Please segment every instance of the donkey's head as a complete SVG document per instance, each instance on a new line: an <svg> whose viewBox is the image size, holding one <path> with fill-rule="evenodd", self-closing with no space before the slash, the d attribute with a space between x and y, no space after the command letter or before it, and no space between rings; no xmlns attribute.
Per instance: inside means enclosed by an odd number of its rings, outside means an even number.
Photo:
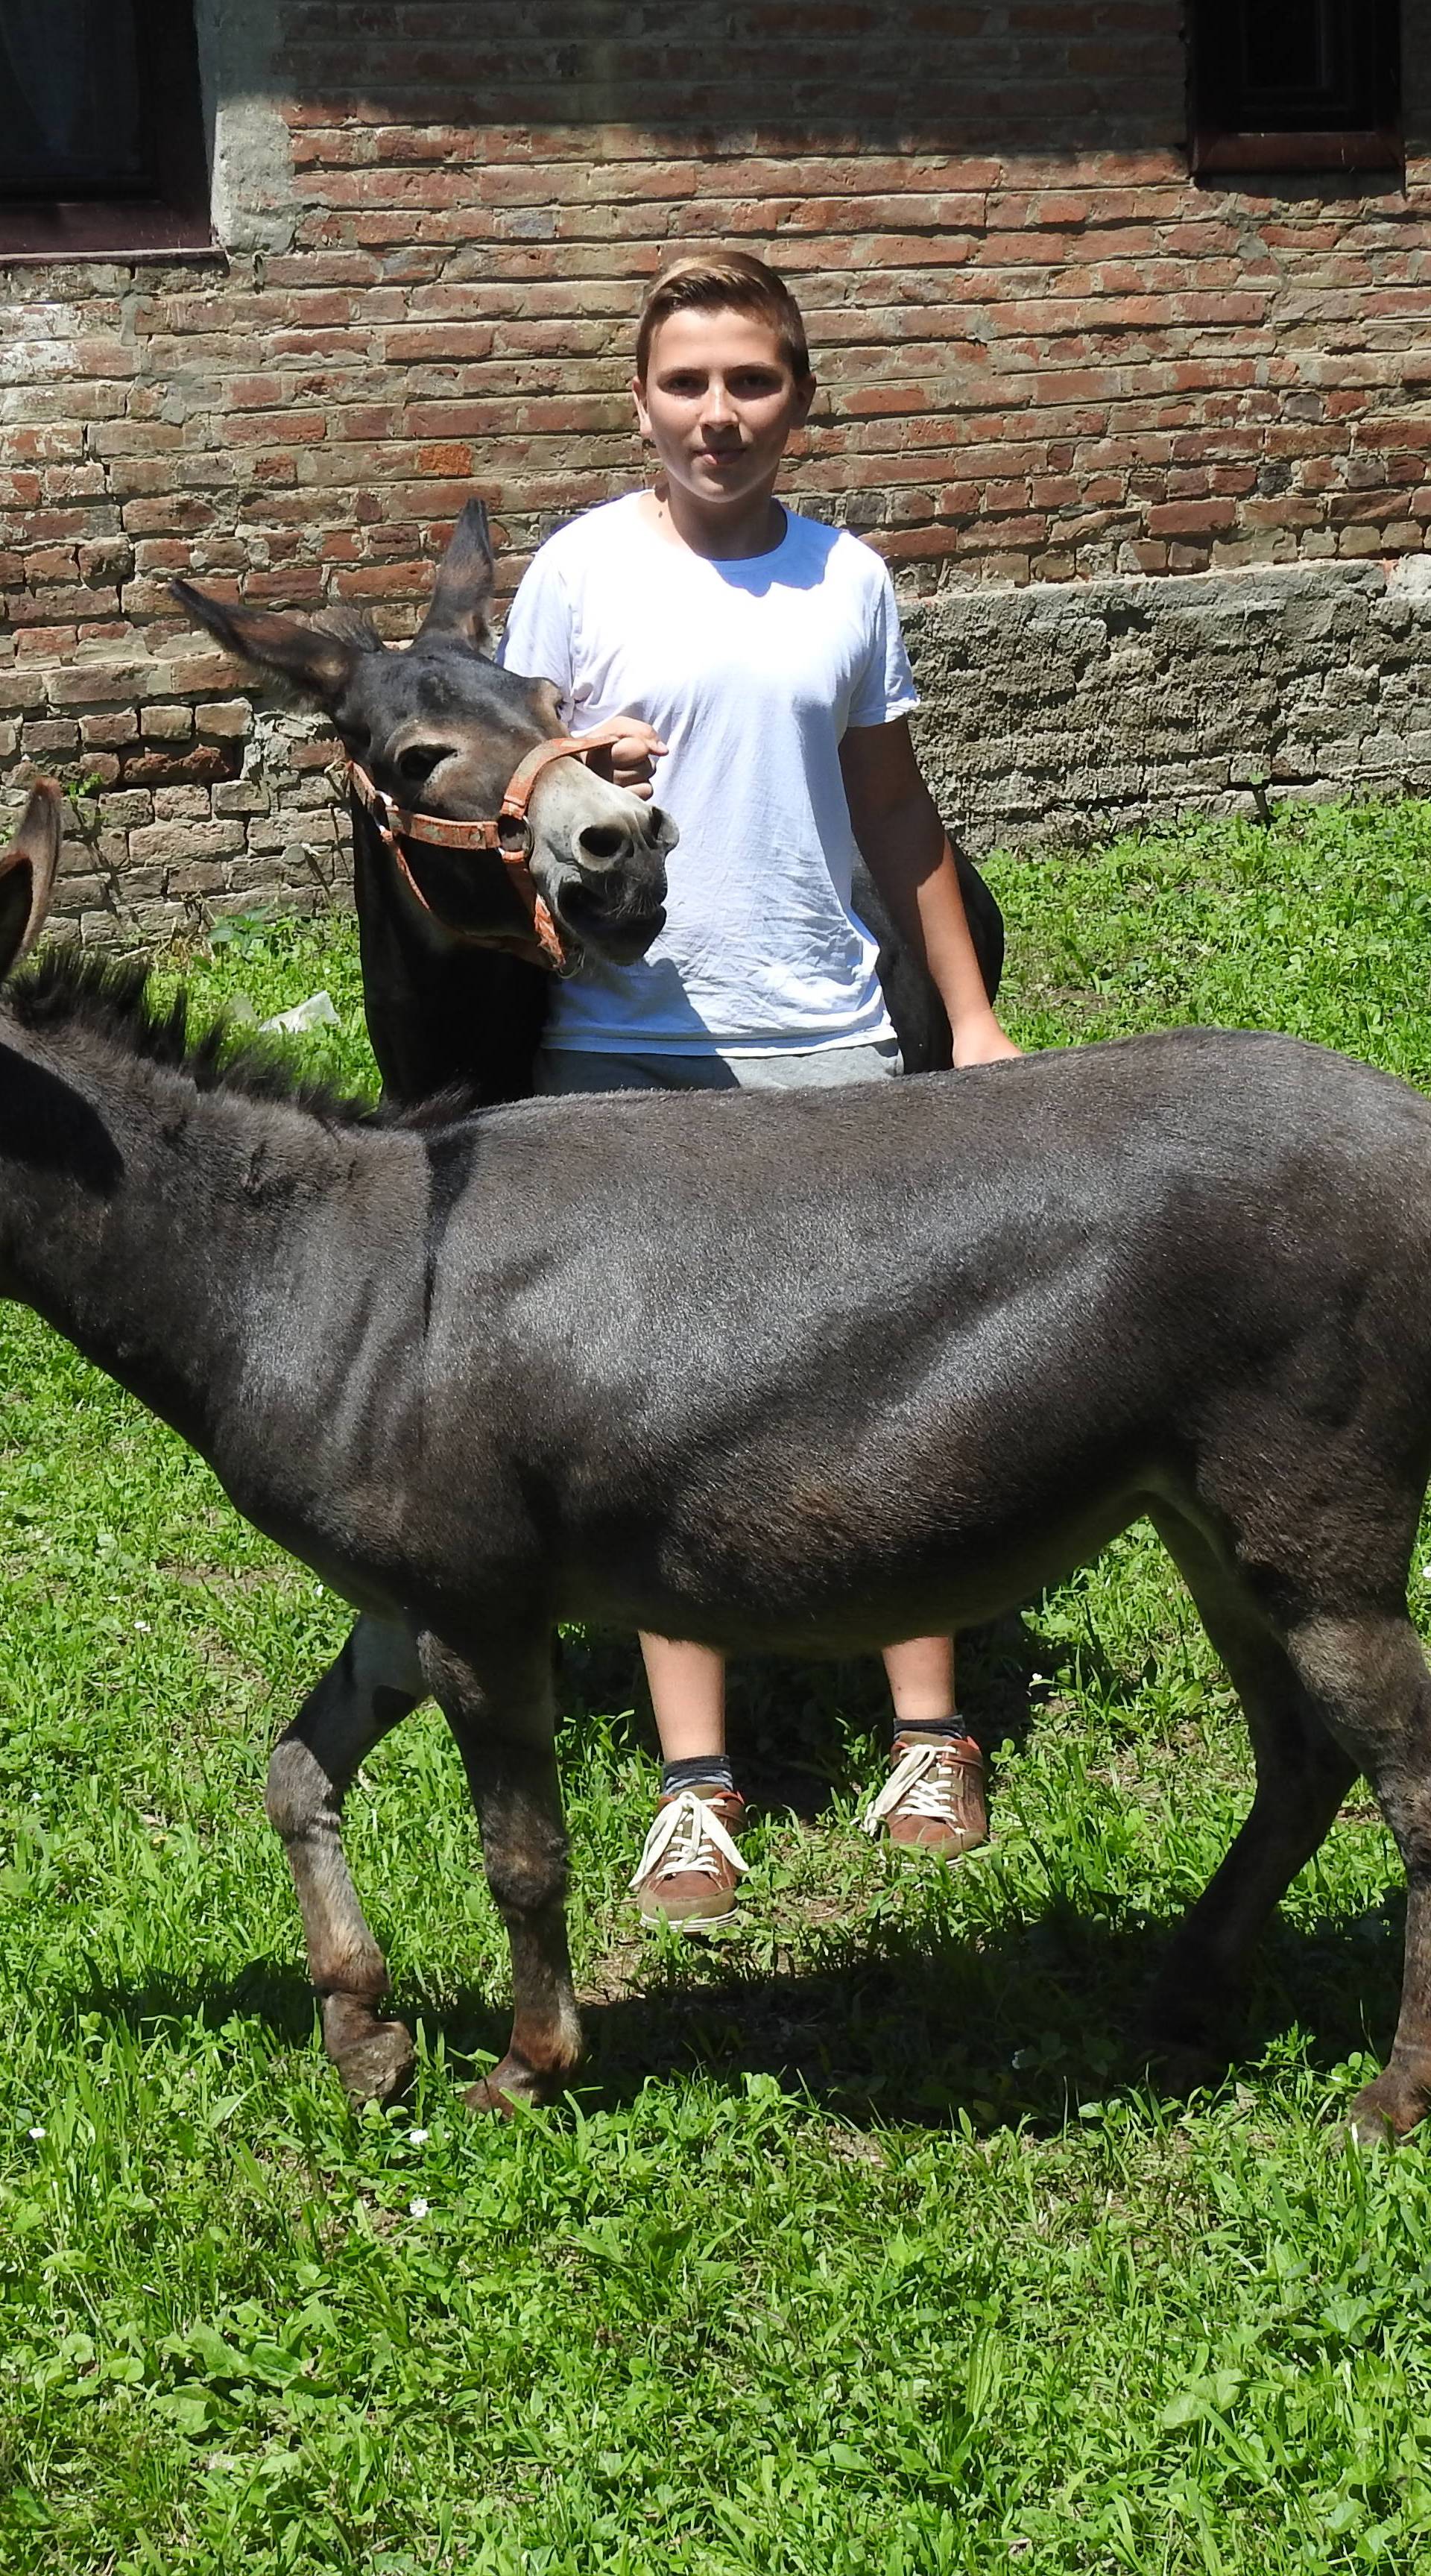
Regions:
<svg viewBox="0 0 1431 2576"><path fill-rule="evenodd" d="M323 707L350 756L394 806L451 823L494 819L515 769L540 742L563 734L556 687L501 670L486 654L494 564L485 510L475 499L465 506L438 572L432 604L415 639L405 648L389 648L361 621L336 615L322 627L289 615L220 602L180 580L170 586L189 612L230 650L284 675ZM530 799L531 875L561 931L569 967L588 949L622 961L642 956L664 921L665 853L675 842L675 828L659 810L610 782L578 758L554 760L539 776ZM491 928L494 884L501 920L512 923L501 889L502 868L415 839L403 843L406 866L437 918L458 931Z"/></svg>

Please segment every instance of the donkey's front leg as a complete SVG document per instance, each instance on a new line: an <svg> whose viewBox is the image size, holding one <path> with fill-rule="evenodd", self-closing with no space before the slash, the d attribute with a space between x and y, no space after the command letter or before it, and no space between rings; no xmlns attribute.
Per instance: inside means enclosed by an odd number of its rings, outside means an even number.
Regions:
<svg viewBox="0 0 1431 2576"><path fill-rule="evenodd" d="M363 1915L347 1866L339 1830L344 1793L367 1752L426 1695L420 1664L406 1628L364 1617L274 1748L265 1796L268 1816L284 1841L302 1912L312 1982L320 2000L325 2043L351 2099L389 2101L403 2089L413 2069L413 2048L405 2025L381 2017L376 2005L390 1987L386 1963Z"/></svg>
<svg viewBox="0 0 1431 2576"><path fill-rule="evenodd" d="M544 1631L533 1644L483 1651L478 1665L429 1635L419 1640L425 1677L448 1718L466 1769L480 1825L486 1880L507 1928L512 1962L514 2017L507 2053L488 2078L468 2089L468 2107L508 2113L517 2101L546 2101L560 2092L581 2055L581 2033L573 1990L565 1920L567 1847L554 1754L555 1712L549 1637Z"/></svg>

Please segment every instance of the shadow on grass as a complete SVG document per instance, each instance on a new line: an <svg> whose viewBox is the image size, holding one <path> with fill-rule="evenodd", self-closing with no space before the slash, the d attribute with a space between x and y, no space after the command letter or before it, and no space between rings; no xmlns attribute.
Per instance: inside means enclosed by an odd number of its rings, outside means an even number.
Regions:
<svg viewBox="0 0 1431 2576"><path fill-rule="evenodd" d="M873 2120L942 2126L963 2111L980 2134L1018 2121L1038 2132L1059 2128L1080 2102L1139 2084L1176 2099L1176 2089L1149 2067L1141 2030L1147 2000L1172 1924L1108 1920L1055 1908L970 1943L882 1932L877 1945L842 1943L828 1966L810 1974L750 1973L734 1951L707 1953L699 1984L687 1970L585 2011L591 2058L581 2095L590 2108L613 2108L630 2101L646 2081L699 2069L725 2083L767 2073L857 2127ZM1297 2027L1308 2064L1325 2071L1390 2037L1396 2019L1401 1955L1399 1898L1393 1906L1301 1931L1280 1921L1259 1955L1229 2071L1257 2061L1281 2032Z"/></svg>
<svg viewBox="0 0 1431 2576"><path fill-rule="evenodd" d="M1079 2104L1130 2085L1169 2091L1149 2069L1136 2032L1169 1925L1095 1918L1058 1907L970 1942L880 1929L873 1942L836 1930L827 1966L798 1974L743 1962L738 1939L649 1950L641 1989L585 2006L589 2059L576 2089L588 2111L628 2106L646 2085L700 2072L726 2085L763 2074L854 2127L880 2121L941 2127L963 2112L981 2135L1017 2122L1037 2133L1059 2129ZM1276 2036L1295 2024L1309 2065L1326 2070L1391 2038L1399 1992L1402 1904L1399 1897L1360 1917L1329 1919L1305 1931L1280 1921L1261 1952L1233 2069L1255 2062ZM232 1980L164 1978L75 1996L75 2009L112 2015L150 2038L257 2018L288 2046L318 2046L312 1992L296 1969L261 1960ZM454 2062L480 2068L505 2049L509 2016L482 1993L468 1992L396 2009Z"/></svg>

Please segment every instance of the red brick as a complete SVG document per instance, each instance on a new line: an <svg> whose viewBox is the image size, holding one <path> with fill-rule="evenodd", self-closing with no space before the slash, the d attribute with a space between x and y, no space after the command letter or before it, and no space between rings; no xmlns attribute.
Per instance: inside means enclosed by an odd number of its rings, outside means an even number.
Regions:
<svg viewBox="0 0 1431 2576"><path fill-rule="evenodd" d="M1189 501L1154 505L1148 510L1146 522L1150 535L1156 538L1190 537L1224 528L1235 521L1236 511L1231 499L1220 498L1201 501Z"/></svg>

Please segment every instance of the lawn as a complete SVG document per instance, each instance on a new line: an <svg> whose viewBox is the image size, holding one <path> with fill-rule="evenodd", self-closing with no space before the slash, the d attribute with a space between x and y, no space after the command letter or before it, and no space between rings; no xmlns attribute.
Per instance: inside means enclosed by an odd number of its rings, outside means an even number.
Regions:
<svg viewBox="0 0 1431 2576"><path fill-rule="evenodd" d="M1336 2110L1378 2059L1393 2024L1403 1905L1396 1857L1364 1792L1290 1895L1251 1992L1247 2049L1217 2094L1165 2102L1144 2082L1127 2032L1167 1923L1212 1870L1246 1802L1249 1769L1229 1690L1149 1532L966 1650L964 1703L998 1753L995 1845L953 1871L893 1865L854 1829L861 1790L883 1767L881 1690L871 1667L743 1669L734 1731L760 1807L739 1931L702 1943L634 1932L624 1893L657 1777L630 1644L568 1640L562 1752L575 1851L574 1942L593 2055L570 2102L501 2127L471 2120L455 2088L501 2047L506 1977L455 1753L427 1710L371 1758L349 1805L352 1860L420 2040L419 2083L401 2111L350 2116L318 2048L288 1874L260 1803L268 1742L345 1632L344 1606L240 1523L195 1459L26 1314L0 1310L0 1988L9 2043L0 2077L0 2563L10 2576L460 2570L463 2576L987 2576L1202 2576L1431 2567L1431 2159L1339 2151ZM1195 1018L1290 1028L1431 1083L1431 806L1279 813L1271 827L1211 825L990 871L1009 916L1011 1029L1041 1047ZM244 994L263 1013L327 986L342 1026L294 1047L304 1063L369 1081L350 926L249 928L191 965L204 1007Z"/></svg>

